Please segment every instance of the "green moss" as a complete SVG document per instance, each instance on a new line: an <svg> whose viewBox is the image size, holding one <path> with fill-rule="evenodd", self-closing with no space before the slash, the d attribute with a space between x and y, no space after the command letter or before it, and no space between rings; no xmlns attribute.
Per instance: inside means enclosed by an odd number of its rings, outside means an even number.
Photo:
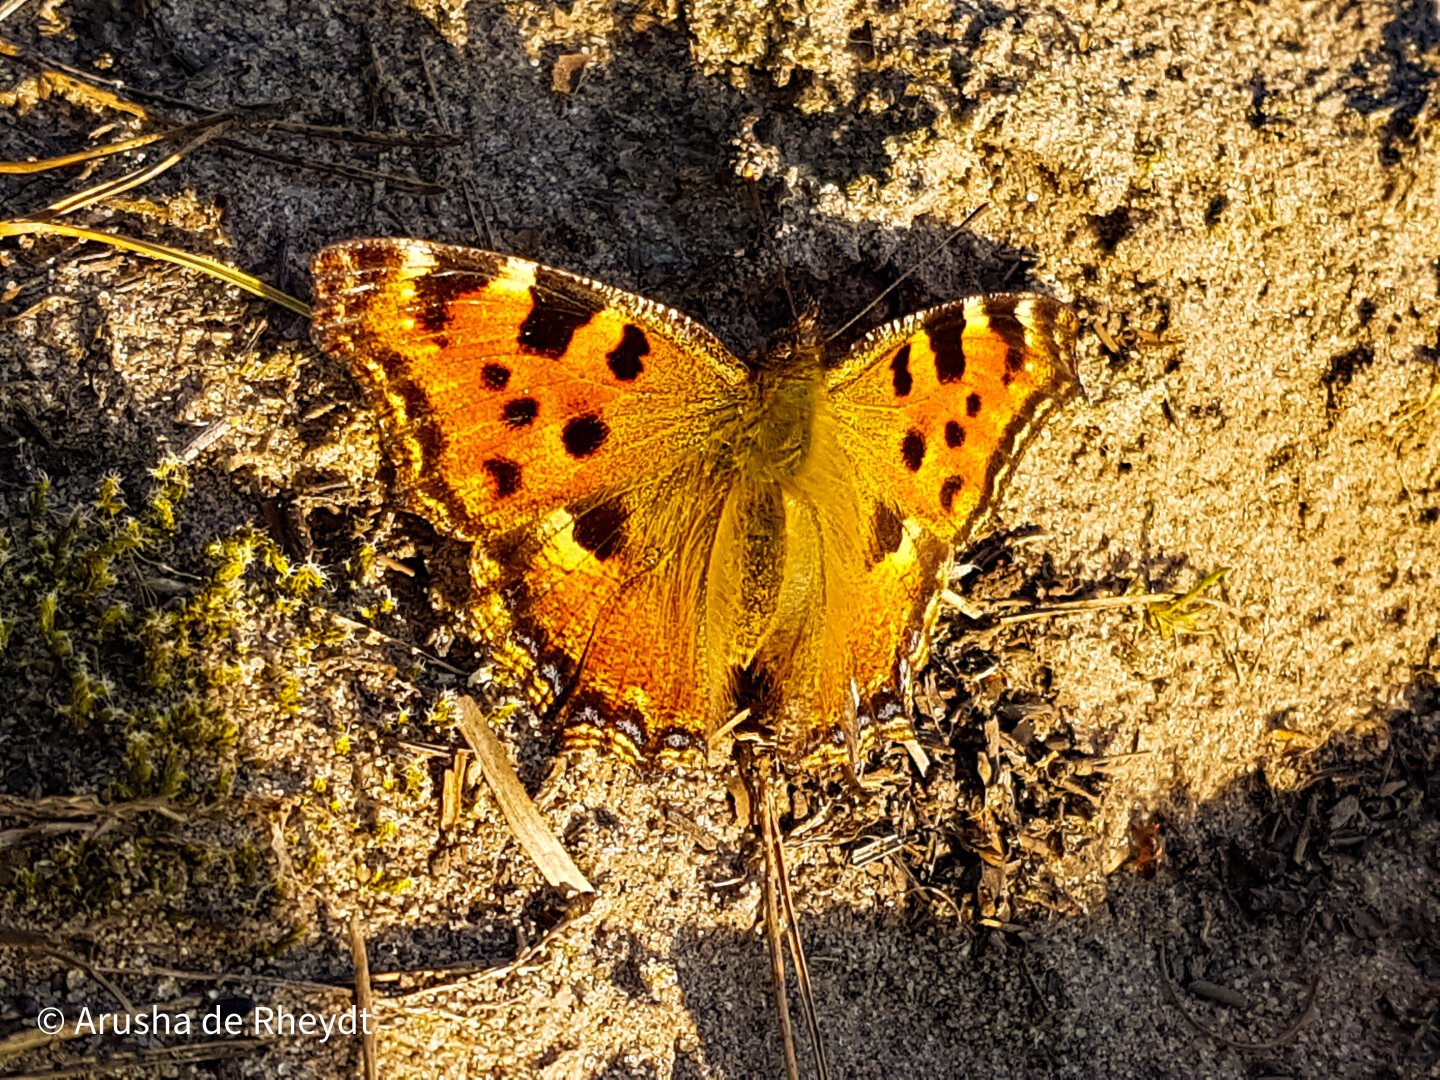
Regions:
<svg viewBox="0 0 1440 1080"><path fill-rule="evenodd" d="M182 839L193 817L209 815L230 797L241 761L245 724L261 713L294 715L305 705L303 670L318 650L343 637L314 605L327 586L322 571L309 563L293 567L269 538L248 528L211 539L198 556L177 537L189 482L181 464L167 460L153 470L147 496L130 500L120 476L108 473L78 505L64 505L47 476L34 481L17 516L0 524L0 680L22 701L11 740L32 740L41 794L98 796L102 806L143 800L165 812L120 812L105 830L57 844L17 846L8 853L10 875L0 886L0 905L47 905L51 912L105 913L116 902L132 905L147 897L178 913L197 891L274 898L275 888L263 886L269 845L252 841L198 844ZM249 659L263 648L273 659L264 666Z"/></svg>
<svg viewBox="0 0 1440 1080"><path fill-rule="evenodd" d="M406 766L403 778L404 784L404 790L407 795L413 797L420 797L425 793L427 776L426 770L419 762L413 761Z"/></svg>
<svg viewBox="0 0 1440 1080"><path fill-rule="evenodd" d="M146 897L176 901L197 885L224 888L228 902L241 895L246 899L230 912L232 917L249 913L246 909L262 909L272 897L265 852L252 842L226 846L162 837L134 836L117 841L69 840L48 847L45 856L17 867L7 888L12 898L33 906L51 906L82 897L87 911L96 915L130 908Z"/></svg>
<svg viewBox="0 0 1440 1080"><path fill-rule="evenodd" d="M383 870L376 870L369 880L363 883L366 888L374 892L386 895L397 896L402 895L414 887L414 880L408 877L393 875Z"/></svg>
<svg viewBox="0 0 1440 1080"><path fill-rule="evenodd" d="M431 708L427 717L428 724L432 727L442 730L454 727L458 721L458 709L454 692L447 690L440 694Z"/></svg>
<svg viewBox="0 0 1440 1080"><path fill-rule="evenodd" d="M125 510L125 504L122 496L120 476L114 473L110 473L101 479L94 507L103 515L107 517L113 517Z"/></svg>

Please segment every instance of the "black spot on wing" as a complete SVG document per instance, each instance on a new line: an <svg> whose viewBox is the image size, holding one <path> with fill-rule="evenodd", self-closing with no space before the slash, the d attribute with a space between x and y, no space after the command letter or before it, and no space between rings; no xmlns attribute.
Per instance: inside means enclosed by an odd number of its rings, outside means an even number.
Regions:
<svg viewBox="0 0 1440 1080"><path fill-rule="evenodd" d="M629 513L624 504L618 500L610 500L598 504L581 513L574 521L572 533L576 543L602 561L614 556L624 545L626 537L626 525Z"/></svg>
<svg viewBox="0 0 1440 1080"><path fill-rule="evenodd" d="M505 458L490 458L483 461L482 466L495 483L497 496L503 498L513 495L521 487L522 471L518 464Z"/></svg>
<svg viewBox="0 0 1440 1080"><path fill-rule="evenodd" d="M419 463L414 483L432 499L443 506L452 523L458 524L466 521L469 515L467 509L452 488L439 465L447 447L446 440L435 420L434 411L428 397L411 379L407 362L402 355L387 350L371 354L371 363L383 369L390 392L401 401L399 407L381 407L393 423L399 423L398 433L393 427L390 434L411 442L418 448Z"/></svg>
<svg viewBox="0 0 1440 1080"><path fill-rule="evenodd" d="M390 349L371 346L365 355L369 366L380 368L389 382L397 385L401 383L410 384L411 376L409 360L402 354Z"/></svg>
<svg viewBox="0 0 1440 1080"><path fill-rule="evenodd" d="M612 373L617 379L627 382L634 381L644 370L643 359L650 351L648 340L642 329L628 322L624 327L620 343L607 356L607 363Z"/></svg>
<svg viewBox="0 0 1440 1080"><path fill-rule="evenodd" d="M912 472L918 472L922 465L926 450L926 445L924 437L919 431L912 429L903 437L901 451L902 457L907 468Z"/></svg>
<svg viewBox="0 0 1440 1080"><path fill-rule="evenodd" d="M950 475L943 481L940 491L940 501L944 510L948 512L952 510L954 498L964 486L963 476L955 475Z"/></svg>
<svg viewBox="0 0 1440 1080"><path fill-rule="evenodd" d="M571 457L578 458L586 457L594 453L602 446L609 434L609 427L596 414L587 414L568 420L562 432L562 441L566 451Z"/></svg>
<svg viewBox="0 0 1440 1080"><path fill-rule="evenodd" d="M503 412L503 418L506 425L512 428L522 428L532 424L538 412L538 403L535 398L525 397L511 400L504 405Z"/></svg>
<svg viewBox="0 0 1440 1080"><path fill-rule="evenodd" d="M981 410L982 402L980 396L976 393L972 393L968 395L966 402L966 412L968 417L973 418L977 416Z"/></svg>
<svg viewBox="0 0 1440 1080"><path fill-rule="evenodd" d="M896 396L903 397L909 394L913 386L913 378L909 369L911 350L911 345L907 342L897 351L890 364L892 372L892 385Z"/></svg>
<svg viewBox="0 0 1440 1080"><path fill-rule="evenodd" d="M892 506L882 502L878 504L872 517L872 562L877 562L885 557L898 551L903 541L903 525L899 515Z"/></svg>
<svg viewBox="0 0 1440 1080"><path fill-rule="evenodd" d="M396 370L389 367L388 360L381 359L390 372L392 386L403 402L408 433L420 447L422 461L433 466L444 452L445 442L431 419L432 409L428 398L408 377L396 378Z"/></svg>
<svg viewBox="0 0 1440 1080"><path fill-rule="evenodd" d="M511 370L503 365L495 363L486 363L482 369L482 381L487 389L496 391L505 389L511 377Z"/></svg>
<svg viewBox="0 0 1440 1080"><path fill-rule="evenodd" d="M406 242L389 239L377 239L347 242L322 250L315 260L315 269L336 272L337 266L341 272L364 272L367 277L375 271L385 271L398 269L404 266L409 258Z"/></svg>
<svg viewBox="0 0 1440 1080"><path fill-rule="evenodd" d="M961 447L965 439L965 429L954 420L949 420L945 426L945 439L947 446L953 449Z"/></svg>
<svg viewBox="0 0 1440 1080"><path fill-rule="evenodd" d="M418 327L430 333L439 333L445 330L453 318L452 313L454 306L481 292L493 279L493 275L474 269L459 271L439 269L410 278L410 283L414 289L414 313Z"/></svg>
<svg viewBox="0 0 1440 1080"><path fill-rule="evenodd" d="M967 367L963 347L963 337L966 323L963 312L963 305L958 305L937 315L927 322L925 328L934 359L937 381L942 384L951 383L963 378Z"/></svg>
<svg viewBox="0 0 1440 1080"><path fill-rule="evenodd" d="M1024 326L1016 316L1013 305L986 312L990 331L1000 337L1005 346L1005 372L1003 378L1004 384L1009 385L1015 376L1023 369L1026 338Z"/></svg>
<svg viewBox="0 0 1440 1080"><path fill-rule="evenodd" d="M518 331L517 343L524 352L557 359L567 351L575 333L592 319L599 309L591 298L577 293L570 280L544 268L536 268L534 285L530 289L531 309Z"/></svg>

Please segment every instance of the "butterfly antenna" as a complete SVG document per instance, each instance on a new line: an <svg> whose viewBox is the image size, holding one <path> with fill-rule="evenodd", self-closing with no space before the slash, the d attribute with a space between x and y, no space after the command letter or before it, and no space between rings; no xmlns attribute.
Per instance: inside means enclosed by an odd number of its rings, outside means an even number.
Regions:
<svg viewBox="0 0 1440 1080"><path fill-rule="evenodd" d="M754 179L746 177L746 185L750 194L753 207L761 225L762 233L768 246L771 246L771 253L776 256L775 261L779 278L791 312L792 321L799 321L800 314L782 262L779 258L771 242L767 218L759 196L758 185Z"/></svg>
<svg viewBox="0 0 1440 1080"><path fill-rule="evenodd" d="M827 344L837 338L867 314L881 302L913 273L958 238L976 218L988 208L988 203L983 203L974 210L949 234L933 248L918 260L855 315L825 339Z"/></svg>

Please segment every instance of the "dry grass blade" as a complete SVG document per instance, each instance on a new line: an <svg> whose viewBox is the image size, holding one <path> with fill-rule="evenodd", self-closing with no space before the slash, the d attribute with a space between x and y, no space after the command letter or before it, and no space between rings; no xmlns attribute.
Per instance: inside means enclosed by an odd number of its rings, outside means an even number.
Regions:
<svg viewBox="0 0 1440 1080"><path fill-rule="evenodd" d="M826 342L833 341L872 310L909 277L921 268L930 259L942 251L957 239L977 217L987 209L989 203L982 203L968 214L961 223L929 251L916 260L910 268L896 278L860 311L827 337Z"/></svg>
<svg viewBox="0 0 1440 1080"><path fill-rule="evenodd" d="M0 1059L26 1054L58 1043L94 1034L93 1025L88 1024L82 1029L77 1018L70 1018L55 1032L45 1032L35 1028L24 1028L0 1039ZM174 1016L202 1007L207 1001L202 995L190 995L161 1002L151 1002L115 1015L117 1022L126 1017L147 1016L162 1014Z"/></svg>
<svg viewBox="0 0 1440 1080"><path fill-rule="evenodd" d="M403 639L383 632L368 624L331 611L327 616L334 622L369 639L395 646L423 659L428 664L463 678L468 677L469 672L438 657ZM293 307L288 302L285 306L308 318L310 314L310 308L287 294L278 293L299 307Z"/></svg>
<svg viewBox="0 0 1440 1080"><path fill-rule="evenodd" d="M463 790L466 777L469 771L472 754L468 750L456 749L451 762L444 770L442 784L440 826L442 831L452 830L458 825L463 807Z"/></svg>
<svg viewBox="0 0 1440 1080"><path fill-rule="evenodd" d="M114 1054L104 1057L92 1056L81 1059L67 1066L33 1072L6 1074L6 1080L58 1080L71 1077L94 1077L124 1067L159 1069L176 1065L227 1060L249 1055L265 1048L276 1040L272 1037L258 1039L211 1040L180 1046L166 1046L134 1052Z"/></svg>
<svg viewBox="0 0 1440 1080"><path fill-rule="evenodd" d="M769 838L774 828L774 815L768 799L768 791L761 780L760 798L764 859L764 889L766 936L771 962L772 986L788 1080L799 1080L800 1075L786 988L786 973L782 936L778 882L781 870L774 864L774 852Z"/></svg>
<svg viewBox="0 0 1440 1080"><path fill-rule="evenodd" d="M1123 595L1095 597L1035 607L1024 601L1002 601L992 605L996 609L1021 606L1027 609L995 616L996 625L1007 625L1106 610L1141 608L1147 624L1157 630L1166 641L1173 635L1204 635L1214 633L1200 609L1225 611L1234 614L1234 609L1223 603L1203 595L1215 586L1229 573L1231 568L1225 567L1203 576L1197 584L1185 593L1163 592L1131 593ZM950 590L941 592L942 602L973 619L983 619L984 611L977 611L969 601Z"/></svg>
<svg viewBox="0 0 1440 1080"><path fill-rule="evenodd" d="M218 260L162 245L89 228L61 223L54 219L121 194L153 179L171 168L197 147L221 133L230 123L229 118L217 117L198 125L202 129L197 136L155 164L89 188L51 204L41 215L0 221L0 237L33 234L61 235L104 243L205 273L236 286L308 318L311 310L302 301Z"/></svg>
<svg viewBox="0 0 1440 1080"><path fill-rule="evenodd" d="M383 183L397 190L416 195L442 195L445 190L442 186L411 176L406 176L341 163L327 162L312 158L304 158L226 138L218 140L217 145L248 154L259 159L293 168L320 172L366 183Z"/></svg>
<svg viewBox="0 0 1440 1080"><path fill-rule="evenodd" d="M152 180L172 168L197 148L220 135L234 122L228 117L221 116L205 124L203 130L187 143L153 164L91 187L51 204L43 215L35 215L35 220L47 220L80 210L108 198L112 198Z"/></svg>
<svg viewBox="0 0 1440 1080"><path fill-rule="evenodd" d="M396 133L368 131L325 125L316 125L290 121L276 120L266 122L265 129L270 132L301 135L326 140L378 146L409 148L436 148L457 145L464 141L462 137L449 132Z"/></svg>
<svg viewBox="0 0 1440 1080"><path fill-rule="evenodd" d="M21 219L0 222L0 237L40 233L66 236L99 242L202 272L277 304L306 318L310 316L310 307L298 299L220 261L166 246L102 231L50 221L29 221Z"/></svg>
<svg viewBox="0 0 1440 1080"><path fill-rule="evenodd" d="M84 163L142 148L163 141L171 142L203 135L204 139L198 139L173 155L159 163L158 172L163 172L212 135L204 134L220 127L255 119L240 112L227 110L213 113L199 120L171 127L165 130L140 135L69 154L33 161L0 161L0 174L32 174ZM266 120L265 125L272 128L276 122ZM98 197L106 197L114 192L107 192Z"/></svg>
<svg viewBox="0 0 1440 1080"><path fill-rule="evenodd" d="M829 1080L828 1061L821 1035L810 976L794 908L783 851L783 843L775 817L773 802L767 790L764 802L769 845L773 847L773 862L785 923L786 938L796 974L802 1012L810 1040L817 1077L821 1080Z"/></svg>
<svg viewBox="0 0 1440 1080"><path fill-rule="evenodd" d="M50 82L57 92L69 99L79 101L98 112L113 110L124 112L145 119L150 118L150 113L142 106L121 97L63 69L61 65L37 58L13 43L0 38L0 55L14 60L31 69Z"/></svg>
<svg viewBox="0 0 1440 1080"><path fill-rule="evenodd" d="M1058 603L997 616L997 623L1005 625L1104 610L1133 608L1160 603L1174 603L1178 598L1178 594L1168 592L1099 597ZM948 592L942 594L942 600L954 607L963 608L968 603ZM1007 607L1010 602L1000 602L995 607ZM1018 601L1013 604L1019 606L1027 602Z"/></svg>
<svg viewBox="0 0 1440 1080"><path fill-rule="evenodd" d="M582 894L594 893L593 888L544 821L535 805L523 788L505 752L473 698L462 694L457 700L458 723L462 734L477 757L484 777L500 805L512 833L551 885Z"/></svg>
<svg viewBox="0 0 1440 1080"><path fill-rule="evenodd" d="M414 999L433 993L445 993L463 983L497 982L532 970L541 955L551 950L556 942L590 915L593 910L593 894L587 894L571 902L570 909L564 917L512 960L499 965L488 963L458 963L444 967L376 973L372 977L372 983L380 985L393 985L402 982L428 981L421 987L392 991L392 998Z"/></svg>
<svg viewBox="0 0 1440 1080"><path fill-rule="evenodd" d="M739 759L741 777L753 796L750 802L757 816L751 819L752 826L759 832L764 860L764 892L766 935L771 959L772 985L788 1078L798 1080L800 1074L786 987L785 954L787 947L796 972L802 1013L810 1041L816 1076L821 1080L829 1080L828 1062L821 1036L810 977L796 918L775 807L773 782L775 762L744 752Z"/></svg>
<svg viewBox="0 0 1440 1080"><path fill-rule="evenodd" d="M96 965L96 970L110 974L149 979L157 978L216 983L243 983L247 985L281 987L298 992L325 995L353 994L353 983L330 982L247 973L241 979L232 972L209 972L153 965L126 966ZM382 982L382 975L372 977L372 982Z"/></svg>
<svg viewBox="0 0 1440 1080"><path fill-rule="evenodd" d="M136 1006L119 988L115 983L82 958L58 947L43 935L27 931L5 928L0 928L0 946L8 946L53 957L68 965L84 972L111 993L127 1012L135 1012Z"/></svg>
<svg viewBox="0 0 1440 1080"><path fill-rule="evenodd" d="M69 166L80 164L147 146L170 137L174 133L158 132L134 137L73 153L34 161L0 161L0 174L17 175L38 173Z"/></svg>
<svg viewBox="0 0 1440 1080"><path fill-rule="evenodd" d="M728 720L707 737L708 747L713 750L741 724L749 718L751 710L747 707L738 711Z"/></svg>

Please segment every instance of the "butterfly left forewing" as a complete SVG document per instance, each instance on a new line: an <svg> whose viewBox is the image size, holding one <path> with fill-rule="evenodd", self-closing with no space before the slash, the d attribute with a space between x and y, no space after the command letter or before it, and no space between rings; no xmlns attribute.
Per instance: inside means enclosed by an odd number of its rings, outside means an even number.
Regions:
<svg viewBox="0 0 1440 1080"><path fill-rule="evenodd" d="M581 502L615 478L649 474L658 444L695 448L710 424L704 409L723 406L748 382L748 372L708 332L681 314L621 290L517 257L418 240L378 239L345 242L322 250L312 264L315 294L312 336L324 350L347 359L380 405L407 494L427 516L459 536L483 540L542 521L556 508Z"/></svg>
<svg viewBox="0 0 1440 1080"><path fill-rule="evenodd" d="M356 240L325 249L315 258L313 337L321 347L347 361L376 404L402 492L415 510L452 535L478 542L474 559L476 621L502 661L545 704L573 691L571 742L608 746L632 760L701 742L707 697L696 683L697 630L683 598L699 594L704 562L675 553L708 551L704 530L714 522L693 510L723 501L723 482L710 458L749 387L749 372L704 329L678 313L618 289L515 257L421 240Z"/></svg>

